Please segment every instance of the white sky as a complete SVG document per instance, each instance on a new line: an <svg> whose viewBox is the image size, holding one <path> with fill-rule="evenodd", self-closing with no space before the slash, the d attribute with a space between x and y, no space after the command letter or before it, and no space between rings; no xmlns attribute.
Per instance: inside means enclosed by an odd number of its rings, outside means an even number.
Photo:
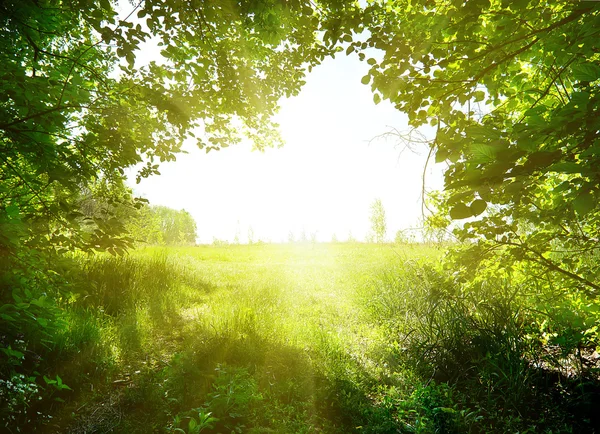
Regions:
<svg viewBox="0 0 600 434"><path fill-rule="evenodd" d="M149 199L150 203L188 211L197 220L199 243L209 243L216 239L233 241L237 231L241 242L246 241L249 227L254 231L254 239L277 242L287 240L291 230L297 240L304 230L308 238L315 231L319 241L329 241L334 233L340 241L347 239L350 231L357 240L364 240L369 230L370 205L377 197L382 200L387 216L387 238L393 240L397 230L418 226L420 215L421 176L427 152L421 147L420 157L407 151L400 155L401 147L395 147L393 141L380 140L369 144L369 140L393 127L401 131L407 130L407 117L385 101L376 106L373 102L370 87L359 82L369 67L354 56L341 53L334 59L328 59L308 75L306 84L299 95L281 102L281 109L276 119L280 124L285 146L279 149L270 149L262 153L251 150L251 144L247 143L207 154L189 143L183 146L190 153L178 155L176 162L161 164L161 175L143 180L136 186L133 175L129 181L135 193ZM442 188L441 166L431 164L427 177L427 188Z"/></svg>

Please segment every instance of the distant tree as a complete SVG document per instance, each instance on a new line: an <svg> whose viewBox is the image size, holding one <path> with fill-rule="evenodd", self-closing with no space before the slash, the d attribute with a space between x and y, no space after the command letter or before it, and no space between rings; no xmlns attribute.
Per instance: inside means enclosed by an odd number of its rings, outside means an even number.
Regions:
<svg viewBox="0 0 600 434"><path fill-rule="evenodd" d="M376 199L371 206L371 214L370 219L372 235L375 242L380 243L384 242L386 233L386 220L385 211L381 199Z"/></svg>
<svg viewBox="0 0 600 434"><path fill-rule="evenodd" d="M153 212L157 214L160 222L161 231L163 235L165 244L169 245L194 243L196 236L196 224L192 216L184 210L179 211L163 206L153 206Z"/></svg>
<svg viewBox="0 0 600 434"><path fill-rule="evenodd" d="M229 245L229 242L226 240L222 240L218 238L213 236L213 243L212 241L213 246L217 246L217 247L221 246L225 246Z"/></svg>
<svg viewBox="0 0 600 434"><path fill-rule="evenodd" d="M196 222L193 218L187 211L183 210L178 211L165 206L145 206L139 210L137 214L132 217L126 226L130 234L137 242L141 242L149 244L164 244L168 245L189 244L194 244L196 240L197 232Z"/></svg>
<svg viewBox="0 0 600 434"><path fill-rule="evenodd" d="M252 227L253 226L249 226L248 231L248 244L254 244L255 240L255 236L254 231Z"/></svg>
<svg viewBox="0 0 600 434"><path fill-rule="evenodd" d="M295 241L295 236L293 232L293 231L290 230L288 234L288 243L294 243Z"/></svg>
<svg viewBox="0 0 600 434"><path fill-rule="evenodd" d="M129 218L126 224L127 231L135 241L153 245L164 244L164 237L161 228L161 224L159 216L154 211L152 207L148 206L143 206L138 212L137 214Z"/></svg>
<svg viewBox="0 0 600 434"><path fill-rule="evenodd" d="M404 244L408 243L408 238L404 231L402 230L398 230L396 233L394 241L397 244Z"/></svg>
<svg viewBox="0 0 600 434"><path fill-rule="evenodd" d="M235 244L240 244L240 222L238 218L236 225L236 230L233 242Z"/></svg>
<svg viewBox="0 0 600 434"><path fill-rule="evenodd" d="M339 242L337 237L336 233L333 233L331 239L331 243L337 243Z"/></svg>
<svg viewBox="0 0 600 434"><path fill-rule="evenodd" d="M191 214L183 209L177 213L178 231L179 231L178 238L178 243L183 244L195 244L197 235L197 226L195 221Z"/></svg>

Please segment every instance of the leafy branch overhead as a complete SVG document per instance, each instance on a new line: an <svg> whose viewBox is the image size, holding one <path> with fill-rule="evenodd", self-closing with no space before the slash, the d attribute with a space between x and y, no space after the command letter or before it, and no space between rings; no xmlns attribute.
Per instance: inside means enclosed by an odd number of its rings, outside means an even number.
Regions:
<svg viewBox="0 0 600 434"><path fill-rule="evenodd" d="M446 194L441 211L456 220L472 218L457 232L463 240L477 239L501 249L516 259L533 262L569 278L595 292L598 271L587 268L581 260L581 252L593 252L599 247L600 195L600 93L600 8L596 2L501 1L477 0L467 2L422 0L374 2L366 8L365 26L371 31L367 42L353 42L347 51L357 51L364 60L366 50L373 48L383 51L382 61L367 59L371 67L363 82L408 115L412 126L432 125L438 129L433 145L437 162L446 162L445 181Z"/></svg>
<svg viewBox="0 0 600 434"><path fill-rule="evenodd" d="M99 183L115 193L112 199L131 204L131 199L120 194L126 168L141 164L137 179L158 173L159 162L172 161L186 139L195 140L201 149L219 149L238 142L243 135L252 139L257 148L279 144L276 127L270 120L281 97L298 94L307 67L316 64L333 51L320 43L316 32L331 15L353 5L323 2L176 2L153 0L121 5L128 12L116 14L116 2L107 0L78 2L77 8L59 0L47 0L42 2L9 0L0 5L0 60L3 65L0 90L0 203L17 207L25 220L55 225L61 234L67 234L73 248L83 246L102 250L118 239L119 230L103 231L98 227L98 236L105 244L91 243L80 234L80 216L74 213L79 191L91 183ZM140 57L148 45L158 44L161 56L149 62Z"/></svg>

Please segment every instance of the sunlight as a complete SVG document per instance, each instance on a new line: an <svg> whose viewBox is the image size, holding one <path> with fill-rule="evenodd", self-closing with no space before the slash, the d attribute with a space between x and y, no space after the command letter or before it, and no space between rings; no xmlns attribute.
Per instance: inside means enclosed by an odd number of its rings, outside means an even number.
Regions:
<svg viewBox="0 0 600 434"><path fill-rule="evenodd" d="M600 2L396 0L208 1L91 0L84 2L14 0L0 2L0 331L0 432L199 433L392 433L595 432L600 425L600 190Z"/></svg>
<svg viewBox="0 0 600 434"><path fill-rule="evenodd" d="M253 152L249 142L206 154L187 142L184 147L188 154L178 155L177 162L160 165L161 176L144 179L138 186L130 181L136 193L148 198L149 202L189 211L198 224L198 242L210 243L217 239L232 242L236 239L241 242L258 241L285 242L304 238L320 241L353 239L364 240L369 230L369 207L374 198L381 198L388 218L387 238L392 240L396 231L418 226L421 215L421 177L425 160L424 151L419 156L395 147L395 143L379 140L369 144L370 140L393 127L402 130L406 129L406 118L385 101L374 106L370 88L359 83L366 67L354 57L341 54L334 59L327 59L307 77L307 83L297 97L282 100L280 112L276 117L285 144L284 148ZM432 164L427 175L428 188L442 188L441 168Z"/></svg>

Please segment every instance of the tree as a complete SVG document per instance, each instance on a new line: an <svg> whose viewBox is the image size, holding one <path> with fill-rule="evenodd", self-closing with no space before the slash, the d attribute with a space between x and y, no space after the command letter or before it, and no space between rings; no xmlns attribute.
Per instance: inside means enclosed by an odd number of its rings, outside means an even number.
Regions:
<svg viewBox="0 0 600 434"><path fill-rule="evenodd" d="M197 228L196 223L192 216L185 210L178 211L164 206L144 206L136 215L132 216L126 225L129 234L133 237L135 241L150 244L180 245L183 244L195 244L197 235Z"/></svg>
<svg viewBox="0 0 600 434"><path fill-rule="evenodd" d="M53 300L61 297L60 289L67 286L59 256L66 251L107 251L120 254L135 241L126 233L127 212L143 206L124 185L125 169L141 164L137 179L159 173L159 163L173 160L184 140L193 140L206 152L238 143L244 135L251 139L257 149L281 143L271 118L281 97L298 94L306 70L334 51L321 42L318 29L329 39L328 27L335 26L335 16L354 5L336 1L188 1L146 0L133 4L127 16L119 17L115 11L116 0L82 0L74 3L57 0L7 0L0 3L0 225L0 304L3 310L2 342L5 358L0 359L0 375L7 376L29 355L51 337L60 312ZM161 59L145 64L137 57L143 44L151 40L161 46Z"/></svg>
<svg viewBox="0 0 600 434"><path fill-rule="evenodd" d="M157 216L164 243L168 245L185 244L194 244L196 239L196 224L192 216L184 210L179 211L163 206L154 206L151 211Z"/></svg>
<svg viewBox="0 0 600 434"><path fill-rule="evenodd" d="M480 0L465 2L420 0L416 1L375 2L366 9L365 20L370 36L366 42L353 42L349 51L356 50L364 60L367 47L383 50L382 60L368 59L371 68L362 83L371 84L376 102L384 98L409 115L410 125L417 127L428 124L437 127L437 133L430 145L430 156L449 165L445 175L445 196L438 210L456 220L472 218L455 233L462 239L478 241L470 246L482 260L501 248L504 257L551 274L563 287L579 288L591 295L599 290L600 267L590 266L589 257L598 247L600 183L600 85L599 44L600 22L599 5L593 2L497 1Z"/></svg>
<svg viewBox="0 0 600 434"><path fill-rule="evenodd" d="M153 245L159 245L164 244L164 235L162 229L162 224L159 216L151 206L143 206L137 214L129 219L126 224L127 231L134 240L135 242Z"/></svg>
<svg viewBox="0 0 600 434"><path fill-rule="evenodd" d="M35 221L38 235L43 231L49 246L70 244L69 248L110 249L120 238L122 247L130 241L113 225L98 225L98 236L89 240L81 236L79 222L74 211L75 192L93 182L103 183L109 190L122 186L125 168L144 163L137 179L158 173L159 162L173 160L184 139L195 140L206 152L236 143L245 135L251 138L258 149L280 143L270 119L281 96L297 94L307 66L316 64L332 51L319 42L316 31L335 12L346 7L336 3L214 1L195 4L157 0L136 3L126 17L118 17L114 8L116 2L87 0L72 8L57 0L9 1L0 4L0 53L5 72L0 79L0 210L4 214L10 205L27 221ZM136 61L141 44L152 39L161 47L162 61L143 65Z"/></svg>
<svg viewBox="0 0 600 434"><path fill-rule="evenodd" d="M398 230L395 235L394 242L397 244L408 244L409 242L409 238L405 231L403 230Z"/></svg>
<svg viewBox="0 0 600 434"><path fill-rule="evenodd" d="M454 235L462 244L452 251L445 264L453 271L452 284L440 298L463 303L470 321L494 313L494 319L484 326L500 331L504 317L515 315L514 356L524 362L543 356L549 345L559 345L563 356L581 354L582 348L595 348L600 340L600 255L600 206L600 30L600 5L596 2L552 2L537 0L475 0L466 2L449 0L391 1L372 2L365 10L364 22L370 33L365 41L353 41L346 52L354 51L371 66L362 83L371 85L375 104L385 98L408 115L411 127L433 126L437 132L429 144L428 159L445 164L445 190L430 208L433 213L432 228L445 229L452 223ZM367 49L382 50L377 61ZM553 369L560 369L560 361L553 360Z"/></svg>
<svg viewBox="0 0 600 434"><path fill-rule="evenodd" d="M386 221L385 210L382 203L381 199L376 199L371 206L371 212L370 219L372 236L374 241L378 243L384 243L387 229L386 228Z"/></svg>

